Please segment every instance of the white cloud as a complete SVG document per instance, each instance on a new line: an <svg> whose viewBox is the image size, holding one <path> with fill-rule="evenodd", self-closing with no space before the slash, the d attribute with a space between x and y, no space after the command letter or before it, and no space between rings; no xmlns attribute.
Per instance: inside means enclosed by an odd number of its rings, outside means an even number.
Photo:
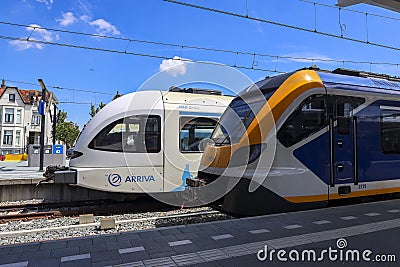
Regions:
<svg viewBox="0 0 400 267"><path fill-rule="evenodd" d="M103 19L98 19L94 20L93 21L91 17L87 15L82 15L84 16L80 16L80 20L94 27L97 34L104 35L110 34L114 35L118 35L121 34L117 27L113 25L109 22Z"/></svg>
<svg viewBox="0 0 400 267"><path fill-rule="evenodd" d="M178 75L184 75L186 74L187 66L188 62L190 62L190 60L181 58L177 56L175 56L171 59L166 59L162 60L162 62L159 67L160 71L164 71L170 74L175 77Z"/></svg>
<svg viewBox="0 0 400 267"><path fill-rule="evenodd" d="M91 20L91 17L87 15L84 15L79 18L84 22L89 24Z"/></svg>
<svg viewBox="0 0 400 267"><path fill-rule="evenodd" d="M56 40L59 40L59 36L56 34L41 28L42 27L36 24L30 24L27 28L26 26L26 31L30 33L33 31L33 32L30 38L32 40L43 41L48 42L52 42ZM41 50L45 48L45 45L41 43L38 43L26 41L13 40L9 42L10 45L15 47L18 50L26 50L31 48L35 48Z"/></svg>
<svg viewBox="0 0 400 267"><path fill-rule="evenodd" d="M52 4L54 3L54 0L35 0L40 3L43 3L48 7L46 8L51 9Z"/></svg>
<svg viewBox="0 0 400 267"><path fill-rule="evenodd" d="M120 32L115 26L103 19L98 19L88 23L90 24L90 25L95 27L98 34L106 35L106 34L110 33L114 35L119 35L120 33Z"/></svg>
<svg viewBox="0 0 400 267"><path fill-rule="evenodd" d="M72 12L68 12L66 13L62 13L62 18L57 20L57 22L59 22L61 26L68 26L76 22L77 20Z"/></svg>

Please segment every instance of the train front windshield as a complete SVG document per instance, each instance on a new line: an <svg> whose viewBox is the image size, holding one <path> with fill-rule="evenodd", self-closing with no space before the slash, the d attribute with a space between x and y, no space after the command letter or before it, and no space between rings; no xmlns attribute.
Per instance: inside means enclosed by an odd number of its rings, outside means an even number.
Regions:
<svg viewBox="0 0 400 267"><path fill-rule="evenodd" d="M276 88L262 92L258 89L252 89L244 94L243 96L236 97L230 104L223 114L212 135L211 138L214 142L216 146L228 145L238 143L246 131L246 130L257 114L267 102L271 95L275 92Z"/></svg>

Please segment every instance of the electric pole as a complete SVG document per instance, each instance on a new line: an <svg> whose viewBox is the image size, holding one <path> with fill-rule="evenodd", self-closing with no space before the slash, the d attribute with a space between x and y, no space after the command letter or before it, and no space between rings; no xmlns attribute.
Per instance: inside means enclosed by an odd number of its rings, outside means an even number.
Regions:
<svg viewBox="0 0 400 267"><path fill-rule="evenodd" d="M55 103L53 103L53 112L54 112L52 121L53 125L51 126L53 126L52 133L53 145L57 144L56 143L56 127L58 122L59 112L57 115L57 107Z"/></svg>
<svg viewBox="0 0 400 267"><path fill-rule="evenodd" d="M41 125L40 144L40 162L39 171L43 171L44 161L44 157L45 129L45 119L46 121L45 114L46 98L47 90L45 85L41 78L37 80L42 88L42 96L38 109L39 113L41 116Z"/></svg>

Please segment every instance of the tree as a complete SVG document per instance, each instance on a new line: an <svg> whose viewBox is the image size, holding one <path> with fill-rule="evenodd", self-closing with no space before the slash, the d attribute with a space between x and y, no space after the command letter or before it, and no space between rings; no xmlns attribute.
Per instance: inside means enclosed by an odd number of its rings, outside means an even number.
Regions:
<svg viewBox="0 0 400 267"><path fill-rule="evenodd" d="M105 104L102 102L100 102L100 103L97 108L96 108L94 104L91 104L89 115L92 117L93 117L107 104Z"/></svg>
<svg viewBox="0 0 400 267"><path fill-rule="evenodd" d="M69 149L73 145L79 134L80 133L79 126L75 123L68 121L66 121L67 117L67 112L61 111L59 115L58 123L56 127L56 138L58 141L62 141Z"/></svg>

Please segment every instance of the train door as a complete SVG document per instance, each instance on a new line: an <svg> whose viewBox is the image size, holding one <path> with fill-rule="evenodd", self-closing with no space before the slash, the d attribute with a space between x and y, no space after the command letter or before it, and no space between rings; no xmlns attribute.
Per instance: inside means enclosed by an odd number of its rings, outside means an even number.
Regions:
<svg viewBox="0 0 400 267"><path fill-rule="evenodd" d="M392 184L392 181L398 181L399 177L398 165L400 167L400 103L396 101L379 100L371 104L361 111L358 121L358 151L360 156L358 163L359 183L358 187L360 191L368 190L369 194L373 189L377 195L379 192L386 193L390 193L386 189L391 188L395 189L399 185Z"/></svg>
<svg viewBox="0 0 400 267"><path fill-rule="evenodd" d="M345 196L351 193L352 189L352 185L356 185L358 176L357 163L358 156L357 149L357 118L354 113L354 109L363 102L359 98L344 96L331 96L329 101L330 115L330 142L331 160L330 169L331 173L330 177L330 187L332 188L330 194L337 192L339 196Z"/></svg>
<svg viewBox="0 0 400 267"><path fill-rule="evenodd" d="M186 179L197 175L198 170L204 147L202 140L210 138L213 130L218 120L218 116L212 117L207 117L208 113L198 112L190 112L175 110L170 110L166 109L165 135L164 166L164 192L169 192L184 191L186 184Z"/></svg>

